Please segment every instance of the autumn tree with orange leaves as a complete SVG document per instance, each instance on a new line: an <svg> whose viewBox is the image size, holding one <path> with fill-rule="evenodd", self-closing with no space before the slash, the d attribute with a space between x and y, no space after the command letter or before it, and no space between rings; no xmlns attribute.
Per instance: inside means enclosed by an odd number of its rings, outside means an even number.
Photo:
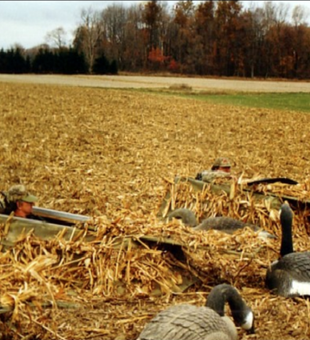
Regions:
<svg viewBox="0 0 310 340"><path fill-rule="evenodd" d="M132 72L165 71L189 75L239 77L289 78L306 79L310 78L310 28L307 21L309 14L303 6L294 6L294 2L278 3L271 1L252 2L250 6L244 1L235 0L225 1L210 0L197 2L187 0L172 2L154 0L145 2L133 3L129 6L117 2L104 8L100 11L82 11L80 24L75 31L72 48L85 56L89 66L89 73L93 71L92 66L96 59L105 57L108 61L117 65L118 70Z"/></svg>

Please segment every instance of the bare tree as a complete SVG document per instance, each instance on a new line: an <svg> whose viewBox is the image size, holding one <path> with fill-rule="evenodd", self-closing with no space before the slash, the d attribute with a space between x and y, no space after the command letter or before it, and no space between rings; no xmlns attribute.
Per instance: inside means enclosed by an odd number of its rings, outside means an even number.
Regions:
<svg viewBox="0 0 310 340"><path fill-rule="evenodd" d="M123 62L121 60L124 53L125 33L125 29L128 18L128 12L122 4L115 4L108 7L102 11L101 18L101 22L103 33L103 37L104 41L100 41L102 42L105 54L109 59L117 60L119 63Z"/></svg>
<svg viewBox="0 0 310 340"><path fill-rule="evenodd" d="M303 6L297 5L299 6L295 6L292 13L292 17L293 23L295 27L301 25L301 24L305 24L309 16L309 11L306 11L305 7Z"/></svg>
<svg viewBox="0 0 310 340"><path fill-rule="evenodd" d="M81 24L76 31L74 42L73 44L77 49L85 54L89 67L89 71L90 73L93 67L96 54L96 48L98 47L102 33L102 26L100 20L100 13L94 10L90 7L90 8L81 10Z"/></svg>
<svg viewBox="0 0 310 340"><path fill-rule="evenodd" d="M176 26L176 35L174 44L175 52L176 59L182 66L181 72L192 72L185 65L193 64L189 59L191 59L191 53L192 47L194 43L194 31L193 26L194 20L195 6L192 0L187 0L185 1L178 1L175 5L173 11L174 16L173 21Z"/></svg>
<svg viewBox="0 0 310 340"><path fill-rule="evenodd" d="M128 17L125 28L124 53L122 57L122 64L124 69L138 71L142 69L145 61L145 47L144 30L145 26L143 22L143 9L142 5L134 4L128 8L127 13Z"/></svg>
<svg viewBox="0 0 310 340"><path fill-rule="evenodd" d="M45 41L49 44L55 45L59 49L65 46L66 44L66 33L63 27L58 27L52 31L48 32L45 37Z"/></svg>

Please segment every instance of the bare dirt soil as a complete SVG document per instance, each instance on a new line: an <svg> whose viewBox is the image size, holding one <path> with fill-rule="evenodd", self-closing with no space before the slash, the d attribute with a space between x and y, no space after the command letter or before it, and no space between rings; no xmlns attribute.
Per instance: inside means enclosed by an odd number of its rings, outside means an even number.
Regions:
<svg viewBox="0 0 310 340"><path fill-rule="evenodd" d="M93 87L124 88L168 88L174 85L189 85L193 90L200 91L235 91L258 92L310 92L310 83L299 81L275 81L271 80L267 81L262 80L220 79L201 78L181 77L145 76L120 75L114 76L85 76L81 75L77 76L47 75L10 75L0 74L0 81L26 83L48 84L67 85Z"/></svg>
<svg viewBox="0 0 310 340"><path fill-rule="evenodd" d="M0 306L12 306L12 313L0 314L0 338L6 339L135 340L145 324L160 310L172 304L185 302L203 305L208 292L216 282L233 282L253 309L256 317L256 333L250 336L238 328L240 340L310 340L309 301L301 298L289 299L273 295L263 284L268 263L278 257L280 242L279 224L274 211L266 204L251 205L248 201L213 199L214 212L237 214L239 205L248 204L262 226L278 236L266 244L251 233L229 236L199 235L175 222L162 226L155 217L162 200L177 175L194 177L199 171L210 168L216 156L227 156L233 161L233 173L238 177L289 177L299 182L299 193L309 199L310 157L310 121L308 115L303 113L219 105L157 93L149 94L125 89L107 88L129 86L147 86L148 77L9 76L0 75L0 160L1 190L6 190L13 184L22 183L39 198L38 206L91 216L97 221L101 235L97 243L73 242L64 243L60 237L51 241L42 242L31 235L25 235L14 249L0 254ZM127 249L111 247L115 239L123 240L124 236L146 232L175 235L191 247L188 251L189 261L182 268L196 263L195 271L201 270L201 283L182 293L172 290L183 278L175 268L178 262L168 251L143 245L129 244ZM294 218L294 239L296 251L306 251L310 246L303 213ZM154 77L157 86L164 86L160 81L187 83L192 79ZM278 83L273 83L274 91L281 86L292 92L294 85L308 87L307 83ZM242 83L248 91L250 82L224 81L231 90ZM192 202L199 196L191 191L185 201L178 200L178 204ZM195 248L195 244L211 248L201 256ZM161 295L149 294L157 284L161 289ZM192 80L210 82L208 86L215 88L217 80ZM4 237L6 228L3 224L0 228L0 238ZM217 251L218 247L229 253L226 257ZM272 83L256 82L265 89Z"/></svg>

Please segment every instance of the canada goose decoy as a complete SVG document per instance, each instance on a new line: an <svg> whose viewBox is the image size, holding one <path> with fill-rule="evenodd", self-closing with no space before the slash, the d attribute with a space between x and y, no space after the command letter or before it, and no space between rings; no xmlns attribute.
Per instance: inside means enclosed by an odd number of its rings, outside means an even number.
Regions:
<svg viewBox="0 0 310 340"><path fill-rule="evenodd" d="M248 307L235 287L227 284L220 284L212 289L207 299L206 306L200 307L188 304L182 304L173 306L157 314L143 329L137 340L234 340L238 340L237 330L235 325L240 326L251 333L254 333L254 315L250 307ZM227 316L224 316L224 306L228 301L235 323Z"/></svg>
<svg viewBox="0 0 310 340"><path fill-rule="evenodd" d="M303 296L310 296L310 252L293 252L292 227L293 213L290 207L287 203L281 204L280 213L280 220L282 231L281 246L280 253L281 257L277 260L273 262L267 271L266 278L266 286L276 294L286 297Z"/></svg>
<svg viewBox="0 0 310 340"><path fill-rule="evenodd" d="M237 230L242 229L248 227L254 231L254 232L258 232L259 237L264 238L275 238L275 236L264 230L263 230L256 225L250 224L251 223L246 223L237 219L225 216L219 216L215 217L210 217L203 220L200 224L193 228L195 230L216 230L224 232L228 234L233 234Z"/></svg>
<svg viewBox="0 0 310 340"><path fill-rule="evenodd" d="M193 227L194 230L203 230L207 231L212 229L213 230L217 230L229 234L233 234L236 230L241 229L245 227L250 227L254 232L258 231L261 238L275 238L275 236L271 234L266 231L259 228L258 226L240 221L240 220L225 216L211 217L207 218L197 225L197 221L194 212L186 208L181 208L174 210L168 214L168 219L171 220L172 218L181 219L184 225L188 226Z"/></svg>

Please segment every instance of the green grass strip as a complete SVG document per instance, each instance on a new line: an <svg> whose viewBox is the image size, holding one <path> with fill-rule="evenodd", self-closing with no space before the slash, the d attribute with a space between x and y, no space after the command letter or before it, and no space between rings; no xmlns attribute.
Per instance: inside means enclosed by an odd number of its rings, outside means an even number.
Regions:
<svg viewBox="0 0 310 340"><path fill-rule="evenodd" d="M193 98L199 100L210 102L218 104L228 105L232 105L255 108L261 108L274 109L294 111L305 112L310 113L310 94L306 93L260 93L256 94L240 93L232 94L224 93L194 94L190 94L179 94L183 97L189 98Z"/></svg>

